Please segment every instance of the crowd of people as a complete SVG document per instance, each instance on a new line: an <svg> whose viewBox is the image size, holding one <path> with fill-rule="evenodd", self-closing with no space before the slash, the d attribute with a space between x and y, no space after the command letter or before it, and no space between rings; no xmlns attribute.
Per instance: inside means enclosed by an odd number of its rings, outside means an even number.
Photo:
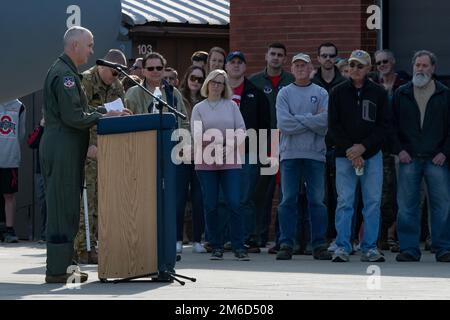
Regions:
<svg viewBox="0 0 450 320"><path fill-rule="evenodd" d="M250 260L249 253L259 253L271 240L276 243L267 250L279 260L290 260L294 254L311 254L314 259L347 262L355 251L360 250L360 261L385 262L384 249L397 252L396 261L420 261L421 255L422 228L429 234L428 247L435 253L437 262L450 262L449 173L447 158L450 154L450 90L435 78L437 58L431 51L420 50L412 58L412 76L396 70L394 52L379 49L372 57L364 50L354 50L349 57L339 57L338 49L331 41L318 46L317 57L318 68L314 70L313 59L306 53L294 53L289 71L283 69L289 55L283 43L270 43L265 54L266 65L262 71L250 76L246 74L247 58L242 51L227 52L219 47L192 53L191 64L181 77L159 52L152 52L135 60L128 72L151 92L161 91L162 99L188 117L178 121L178 127L191 131L193 138L204 142L193 146L190 160L177 165L176 248L178 254L183 253L186 207L192 214L192 250L196 253L211 252L211 260L222 260L224 251L231 250L237 260ZM92 53L93 36L88 29L73 27L64 35L64 52L50 69L45 82L43 120L29 137L28 144L40 151L39 177L42 212L45 217L41 240L47 244L47 282L62 282L67 279L66 269L73 261L97 264L97 176L95 123L101 117L155 112L153 98L127 78L120 79L118 71L105 66L94 66L79 76L78 67L84 64ZM14 195L17 191L17 170L20 160L20 144L25 107L17 100L0 105L0 115L12 115L12 121L2 120L0 134L2 150L11 150L0 157L0 187L5 199L6 225L5 242L18 242L14 229ZM249 161L261 150L248 147L249 139L213 139L208 129L216 129L225 136L225 130L244 133L249 130L279 130L279 141L269 141L268 156L273 156L279 146L279 172L275 175L260 174L263 163ZM83 212L80 208L80 195L84 184L87 191L90 230L87 236ZM277 184L279 189L275 239L270 238L272 204ZM103 59L126 67L127 59L121 51L112 48ZM211 145L222 152L212 163L197 161ZM103 104L121 98L126 108L121 112L106 112ZM244 150L241 161L237 161L240 150ZM427 211L427 219L422 219L422 211ZM83 282L88 275L80 273ZM201 122L200 130L194 125Z"/></svg>

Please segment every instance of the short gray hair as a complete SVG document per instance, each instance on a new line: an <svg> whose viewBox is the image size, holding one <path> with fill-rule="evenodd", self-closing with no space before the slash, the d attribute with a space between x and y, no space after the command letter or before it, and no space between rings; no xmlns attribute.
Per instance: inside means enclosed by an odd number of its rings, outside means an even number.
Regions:
<svg viewBox="0 0 450 320"><path fill-rule="evenodd" d="M416 61L417 58L423 56L428 56L430 60L432 65L435 66L437 63L437 58L435 54L430 51L426 50L420 50L416 52L415 53L412 59L412 64L414 65Z"/></svg>
<svg viewBox="0 0 450 320"><path fill-rule="evenodd" d="M378 50L374 53L374 57L375 59L378 54L382 54L383 53L387 55L389 59L395 63L395 58L394 54L391 50L387 49L380 49L382 50Z"/></svg>
<svg viewBox="0 0 450 320"><path fill-rule="evenodd" d="M224 76L225 81L224 84L224 88L222 93L222 97L225 99L231 99L232 95L232 90L229 84L229 82L227 74L224 70L220 69L216 69L212 71L211 71L205 80L200 91L201 95L206 98L208 97L209 91L208 86L210 81L220 75Z"/></svg>
<svg viewBox="0 0 450 320"><path fill-rule="evenodd" d="M83 34L88 33L92 35L91 31L88 29L79 26L75 26L70 28L65 32L63 39L64 48L65 47L66 47L71 43L74 41L79 39Z"/></svg>

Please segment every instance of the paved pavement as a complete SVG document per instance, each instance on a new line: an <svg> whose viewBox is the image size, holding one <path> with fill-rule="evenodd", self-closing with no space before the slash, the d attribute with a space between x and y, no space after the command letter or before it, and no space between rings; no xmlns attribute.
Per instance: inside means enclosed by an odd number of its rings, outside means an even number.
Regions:
<svg viewBox="0 0 450 320"><path fill-rule="evenodd" d="M238 299L251 300L330 299L450 299L450 263L437 263L429 252L425 252L420 263L395 263L395 254L385 251L387 262L374 265L360 262L358 255L351 256L350 263L332 263L328 261L314 261L311 256L296 256L290 261L276 261L274 255L268 254L265 248L261 254L250 254L252 261L234 261L232 253L225 253L224 261L209 261L209 254L193 254L190 246L185 246L181 261L177 263L176 270L180 274L197 278L195 283L187 281L185 286L181 286L177 283L102 283L98 281L96 265L81 266L82 271L87 271L90 279L78 289L69 289L65 286L44 283L46 251L45 246L32 242L22 242L17 244L0 244L0 299L121 299L182 300L186 299L219 300Z"/></svg>

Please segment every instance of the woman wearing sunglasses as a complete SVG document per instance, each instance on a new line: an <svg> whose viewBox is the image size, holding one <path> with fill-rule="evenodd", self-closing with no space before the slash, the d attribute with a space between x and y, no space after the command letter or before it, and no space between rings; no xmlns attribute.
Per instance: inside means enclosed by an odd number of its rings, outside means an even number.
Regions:
<svg viewBox="0 0 450 320"><path fill-rule="evenodd" d="M205 253L206 250L201 243L201 239L204 228L204 219L201 188L195 171L193 162L190 163L183 163L177 166L177 227L177 253L182 253L182 247L184 220L185 209L189 191L192 206L193 250L194 253ZM194 105L203 100L200 91L205 78L205 72L203 68L196 66L190 66L187 70L181 82L180 88L187 111L188 118L190 119Z"/></svg>
<svg viewBox="0 0 450 320"><path fill-rule="evenodd" d="M143 72L144 79L142 83L152 94L158 86L162 93L162 99L182 113L187 114L183 99L180 92L163 79L164 75L164 69L166 65L166 59L160 54L156 52L153 52L146 55L143 60ZM133 86L125 93L125 102L128 109L132 110L134 114L138 114L151 113L153 109L153 97L137 86ZM186 120L178 120L179 127L189 129L189 121L187 117ZM167 108L163 108L163 112L167 112Z"/></svg>
<svg viewBox="0 0 450 320"><path fill-rule="evenodd" d="M223 260L223 232L218 212L219 185L230 210L230 235L232 246L235 256L238 260L249 260L244 245L244 218L240 211L240 171L242 167L240 157L238 153L245 140L245 124L240 111L235 102L231 99L232 93L226 72L217 68L208 75L201 89L201 95L207 98L194 106L191 118L191 130L194 138L195 168L201 185L206 225L209 240L213 250L211 260Z"/></svg>

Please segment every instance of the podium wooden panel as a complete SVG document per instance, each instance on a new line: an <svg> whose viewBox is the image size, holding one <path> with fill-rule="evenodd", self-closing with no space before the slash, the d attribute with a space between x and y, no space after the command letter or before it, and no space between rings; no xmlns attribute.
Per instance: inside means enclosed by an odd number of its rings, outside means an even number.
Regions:
<svg viewBox="0 0 450 320"><path fill-rule="evenodd" d="M156 130L106 135L98 135L98 180L99 257L98 274L100 279L117 278L124 278L153 273L158 271L157 247L157 136Z"/></svg>

